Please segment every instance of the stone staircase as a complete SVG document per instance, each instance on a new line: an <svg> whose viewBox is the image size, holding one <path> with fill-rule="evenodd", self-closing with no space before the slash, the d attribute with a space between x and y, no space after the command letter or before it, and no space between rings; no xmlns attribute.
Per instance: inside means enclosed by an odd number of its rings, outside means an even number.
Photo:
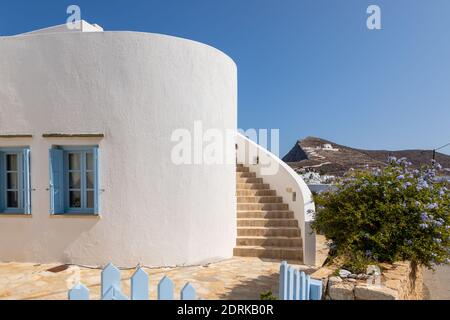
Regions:
<svg viewBox="0 0 450 320"><path fill-rule="evenodd" d="M237 244L234 250L234 255L244 257L256 257L274 260L286 260L292 263L302 263L303 256L301 235L298 223L288 205L282 202L282 197L277 196L275 190L271 190L269 184L265 184L262 178L256 177L256 173L249 171L249 168L241 164L237 164L237 170L236 174L237 184Z"/></svg>

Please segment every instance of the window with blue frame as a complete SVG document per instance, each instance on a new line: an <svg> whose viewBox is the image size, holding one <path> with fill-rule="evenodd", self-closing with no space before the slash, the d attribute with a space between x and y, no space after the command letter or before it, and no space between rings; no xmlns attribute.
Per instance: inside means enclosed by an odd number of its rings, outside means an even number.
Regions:
<svg viewBox="0 0 450 320"><path fill-rule="evenodd" d="M51 202L51 214L99 214L99 199L98 195L99 191L98 184L98 147L56 147L50 150L50 180Z"/></svg>
<svg viewBox="0 0 450 320"><path fill-rule="evenodd" d="M31 214L31 192L30 169L30 149L27 147L19 147L15 148L0 148L0 214Z"/></svg>

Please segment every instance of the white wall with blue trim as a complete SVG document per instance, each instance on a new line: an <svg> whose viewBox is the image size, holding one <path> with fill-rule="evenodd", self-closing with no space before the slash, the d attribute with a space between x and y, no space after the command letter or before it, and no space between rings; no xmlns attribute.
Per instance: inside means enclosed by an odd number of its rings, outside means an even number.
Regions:
<svg viewBox="0 0 450 320"><path fill-rule="evenodd" d="M178 166L171 163L171 133L178 128L192 129L194 121L202 120L204 128L237 129L237 72L235 63L220 51L200 43L162 35L128 32L97 32L93 33L64 33L3 37L0 42L0 134L32 134L33 138L0 138L0 147L28 146L30 150L31 178L31 215L0 215L0 261L37 262L55 262L100 265L111 262L119 266L134 266L138 263L155 266L204 263L231 257L236 237L235 165ZM99 146L99 215L75 215L51 214L51 199L49 151L56 146ZM43 138L42 133L105 133L104 138Z"/></svg>

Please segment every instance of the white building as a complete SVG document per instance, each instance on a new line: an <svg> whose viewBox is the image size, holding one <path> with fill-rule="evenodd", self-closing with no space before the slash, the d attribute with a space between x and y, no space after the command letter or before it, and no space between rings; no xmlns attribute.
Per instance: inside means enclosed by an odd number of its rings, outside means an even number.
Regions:
<svg viewBox="0 0 450 320"><path fill-rule="evenodd" d="M248 229L239 228L236 210L236 188L238 184L235 163L211 165L175 165L170 158L173 143L170 135L178 128L192 129L194 122L201 120L203 127L224 130L237 128L237 67L230 58L214 48L197 42L163 35L133 32L104 32L101 27L83 22L81 31L68 31L65 25L0 39L0 261L55 262L100 265L111 262L121 266L133 266L139 263L152 266L194 264L229 258L234 254L263 256L268 249L262 245L245 248L239 245L239 233ZM314 264L315 240L307 232L314 207L308 188L291 169L267 152L238 134L236 143L239 149L237 161L246 165L269 182L298 221L301 232L304 262ZM253 164L242 152L246 144L274 163L281 164L277 174L265 177L257 164ZM261 197L248 198L242 201L263 203L253 211L263 214L267 206ZM262 238L272 236L262 227ZM260 193L249 191L252 196Z"/></svg>

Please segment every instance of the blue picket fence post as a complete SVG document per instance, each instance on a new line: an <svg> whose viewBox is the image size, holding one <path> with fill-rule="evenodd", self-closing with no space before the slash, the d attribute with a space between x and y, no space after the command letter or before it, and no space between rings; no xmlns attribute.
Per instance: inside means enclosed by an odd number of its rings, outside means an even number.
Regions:
<svg viewBox="0 0 450 320"><path fill-rule="evenodd" d="M291 266L285 261L283 261L280 266L279 287L279 300L321 300L322 296L322 282L318 280L313 279L302 271L297 270Z"/></svg>
<svg viewBox="0 0 450 320"><path fill-rule="evenodd" d="M306 300L306 289L307 291L306 282L306 275L302 270L300 273L300 292L298 293L299 299L300 300Z"/></svg>
<svg viewBox="0 0 450 320"><path fill-rule="evenodd" d="M120 279L121 281L120 270L112 264L108 264L101 272L101 300L149 300L149 276L142 268L138 267L130 279L131 287L131 299L124 294L121 290ZM158 285L158 300L174 300L174 285L171 279L166 276L165 275ZM68 293L68 300L89 300L90 296L89 289L81 283L77 283ZM190 283L186 283L180 292L180 300L196 300L196 292L194 288Z"/></svg>
<svg viewBox="0 0 450 320"><path fill-rule="evenodd" d="M114 264L109 263L101 272L101 300L124 300L125 296L121 293L121 289L120 280L121 282L120 270L113 265Z"/></svg>
<svg viewBox="0 0 450 320"><path fill-rule="evenodd" d="M280 272L279 291L279 298L282 300L287 300L287 271L288 266L286 261L283 261L280 266Z"/></svg>
<svg viewBox="0 0 450 320"><path fill-rule="evenodd" d="M128 297L121 292L120 288L115 285L112 285L106 292L102 297L102 300L128 300Z"/></svg>
<svg viewBox="0 0 450 320"><path fill-rule="evenodd" d="M164 277L160 282L158 285L158 300L173 300L173 282L166 276L164 276Z"/></svg>
<svg viewBox="0 0 450 320"><path fill-rule="evenodd" d="M194 288L190 283L186 283L186 284L181 291L181 300L195 300L196 298L196 293Z"/></svg>
<svg viewBox="0 0 450 320"><path fill-rule="evenodd" d="M293 300L301 300L301 274L299 270L295 270L294 275L294 293Z"/></svg>
<svg viewBox="0 0 450 320"><path fill-rule="evenodd" d="M287 277L287 300L293 300L294 292L294 268L290 266L288 266Z"/></svg>
<svg viewBox="0 0 450 320"><path fill-rule="evenodd" d="M133 275L131 279L131 300L148 300L149 298L149 277L147 273L140 268L138 268Z"/></svg>
<svg viewBox="0 0 450 320"><path fill-rule="evenodd" d="M314 279L311 279L310 282L310 300L321 300L322 298L322 281Z"/></svg>
<svg viewBox="0 0 450 320"><path fill-rule="evenodd" d="M305 294L305 300L310 300L310 290L311 286L310 279L311 279L309 275L306 275L305 278L305 289L306 287Z"/></svg>
<svg viewBox="0 0 450 320"><path fill-rule="evenodd" d="M76 284L69 292L69 300L89 300L89 289L83 285L81 284Z"/></svg>

